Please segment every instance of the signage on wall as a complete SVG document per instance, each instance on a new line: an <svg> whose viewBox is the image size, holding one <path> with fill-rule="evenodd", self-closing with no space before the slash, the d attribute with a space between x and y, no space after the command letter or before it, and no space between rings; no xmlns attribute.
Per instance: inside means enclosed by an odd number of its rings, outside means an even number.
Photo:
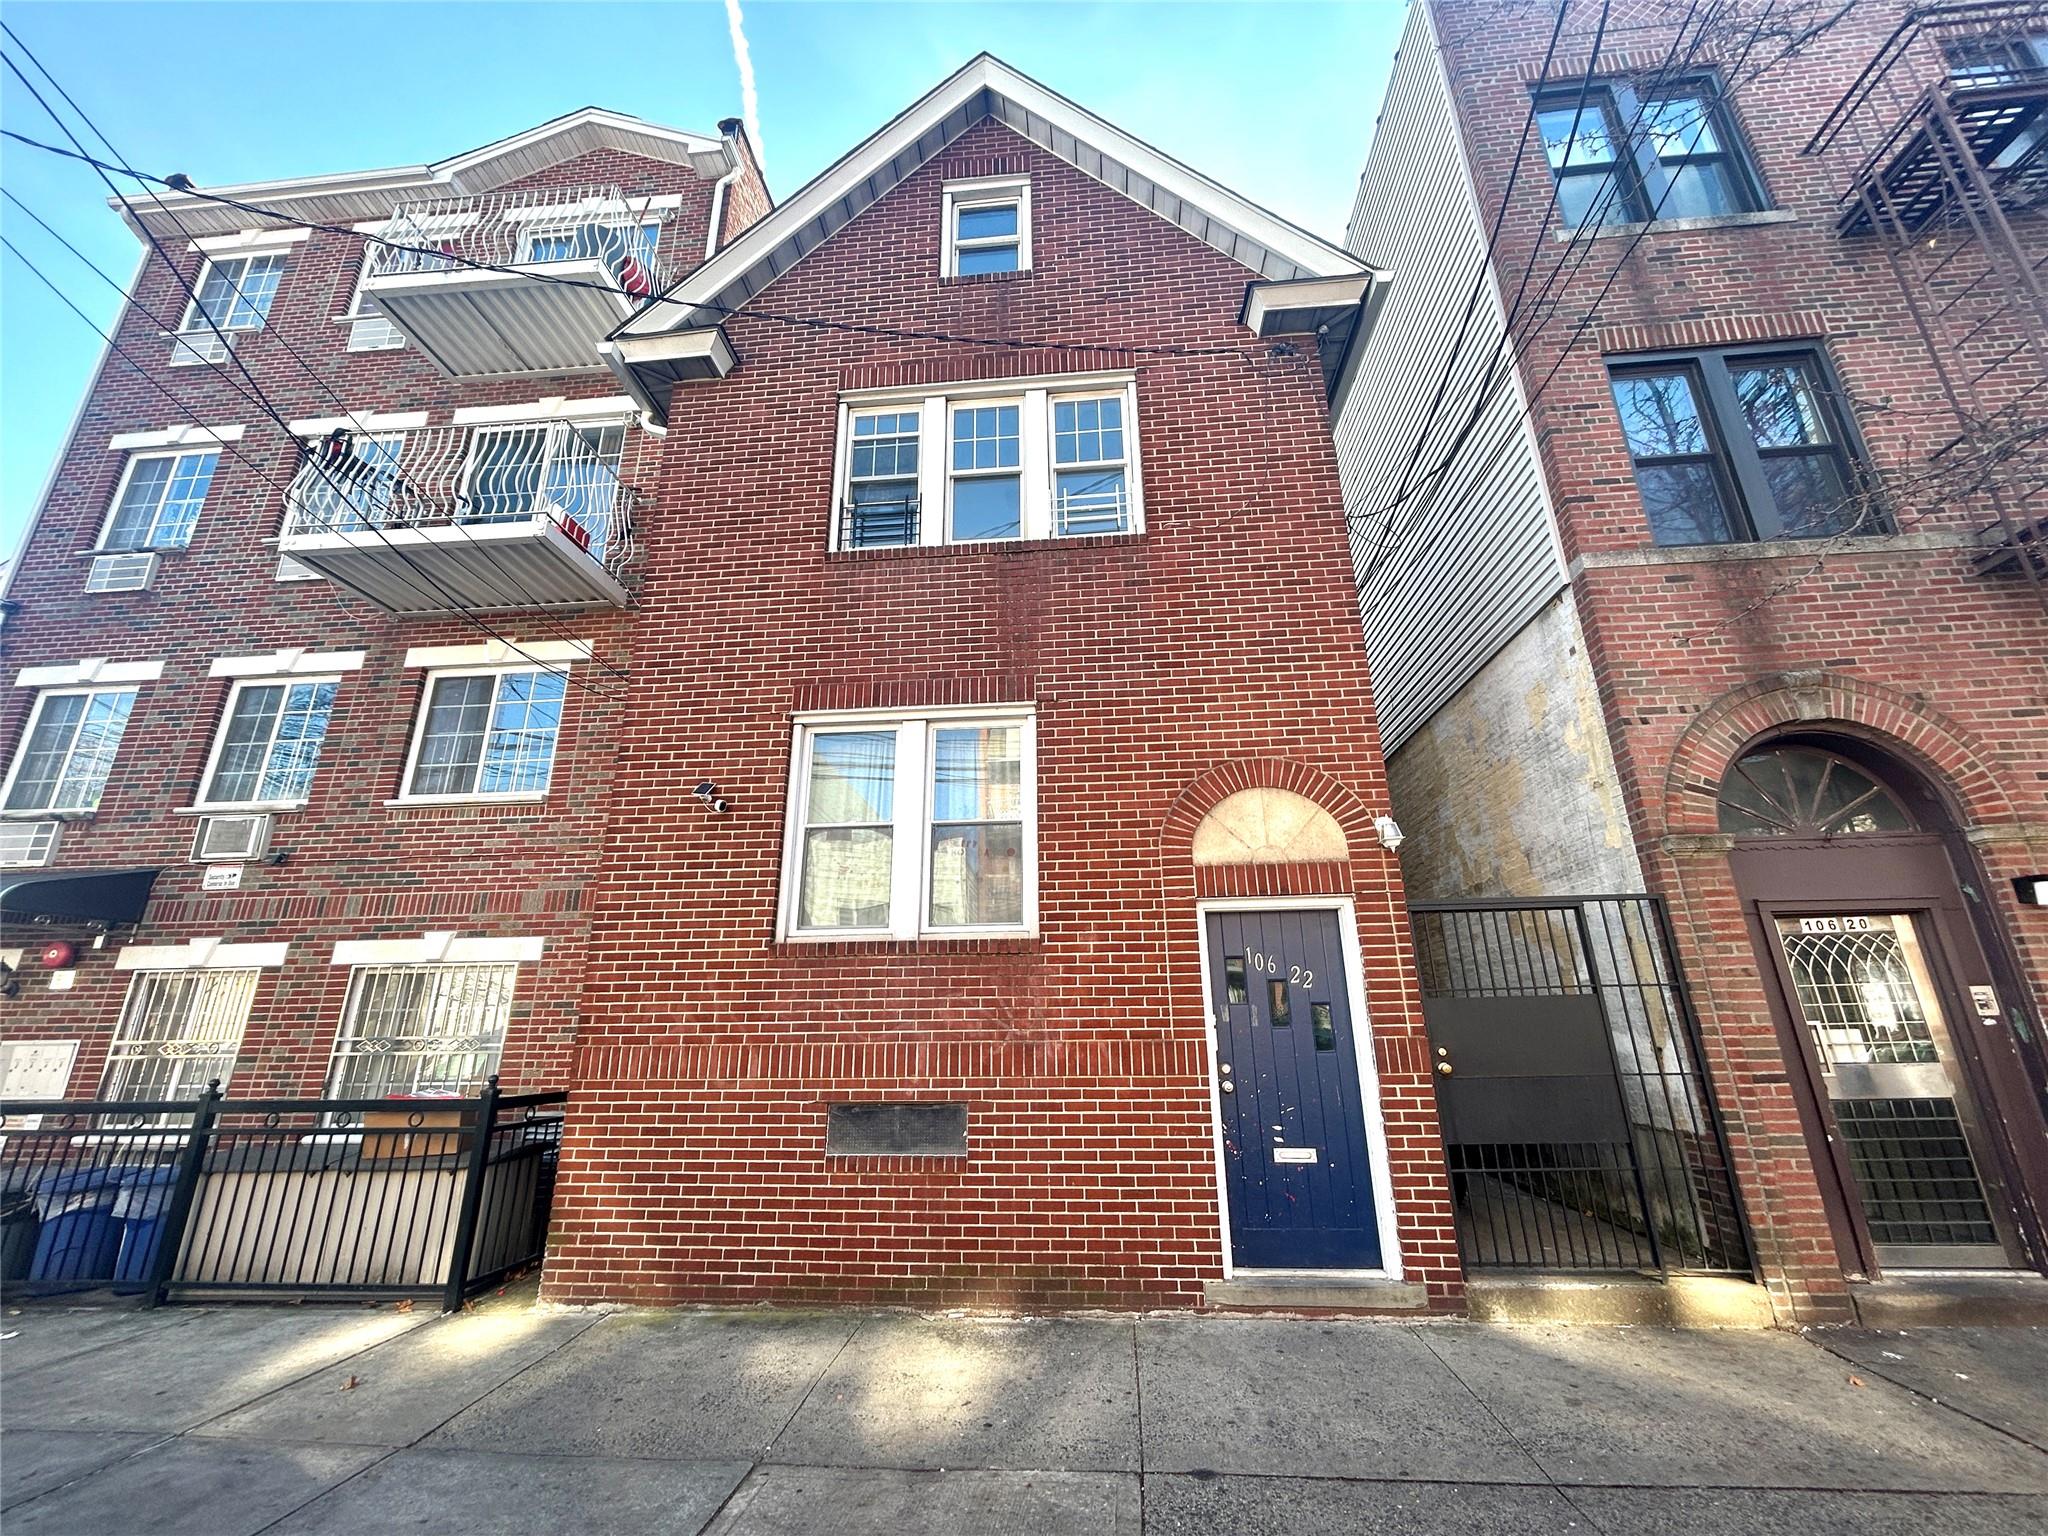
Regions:
<svg viewBox="0 0 2048 1536"><path fill-rule="evenodd" d="M1989 1021L1995 1022L2000 1012L1997 996L1994 988L1987 985L1970 985L1969 990L1972 1006L1975 1012Z"/></svg>
<svg viewBox="0 0 2048 1536"><path fill-rule="evenodd" d="M1867 916L1817 916L1799 918L1799 931L1804 934L1870 931L1873 926L1872 919Z"/></svg>
<svg viewBox="0 0 2048 1536"><path fill-rule="evenodd" d="M209 864L202 877L202 889L208 891L231 890L239 889L242 882L243 866L234 863Z"/></svg>

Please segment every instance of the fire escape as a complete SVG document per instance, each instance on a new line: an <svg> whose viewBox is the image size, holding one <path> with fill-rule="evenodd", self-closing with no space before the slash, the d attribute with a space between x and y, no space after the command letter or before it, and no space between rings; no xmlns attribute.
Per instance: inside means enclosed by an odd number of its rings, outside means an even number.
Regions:
<svg viewBox="0 0 2048 1536"><path fill-rule="evenodd" d="M1840 189L1837 231L1848 242L1876 244L1890 267L1925 345L1948 414L1909 501L1921 507L1965 506L1988 516L1973 563L1979 573L2023 578L2048 609L2048 265L2048 0L1993 0L1916 8L1883 44L1804 149L1835 171Z"/></svg>

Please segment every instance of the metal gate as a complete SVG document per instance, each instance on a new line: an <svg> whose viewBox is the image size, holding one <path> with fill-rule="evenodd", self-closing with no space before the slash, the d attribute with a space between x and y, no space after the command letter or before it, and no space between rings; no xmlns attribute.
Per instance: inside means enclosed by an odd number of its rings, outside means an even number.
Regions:
<svg viewBox="0 0 2048 1536"><path fill-rule="evenodd" d="M1476 903L1418 902L1411 909L1462 1258L1467 1267L1583 1271L1749 1273L1749 1249L1718 1118L1702 1071L1695 1028L1660 902L1650 896L1590 896Z"/></svg>

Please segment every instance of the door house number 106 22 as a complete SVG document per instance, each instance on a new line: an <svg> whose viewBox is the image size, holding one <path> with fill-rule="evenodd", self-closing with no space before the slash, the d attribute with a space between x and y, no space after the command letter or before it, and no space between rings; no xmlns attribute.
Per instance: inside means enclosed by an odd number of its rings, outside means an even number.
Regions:
<svg viewBox="0 0 2048 1536"><path fill-rule="evenodd" d="M1310 987L1314 986L1315 972L1297 965L1289 966L1277 956L1256 951L1247 951L1247 958L1250 969L1272 976L1278 976L1285 970L1290 984Z"/></svg>

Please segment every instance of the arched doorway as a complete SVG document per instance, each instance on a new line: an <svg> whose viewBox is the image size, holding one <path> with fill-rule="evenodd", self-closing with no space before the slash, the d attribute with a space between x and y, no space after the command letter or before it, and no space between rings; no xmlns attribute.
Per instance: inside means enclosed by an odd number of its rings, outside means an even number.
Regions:
<svg viewBox="0 0 2048 1536"><path fill-rule="evenodd" d="M2040 1111L2005 1023L1992 967L1962 891L1970 862L1948 803L1925 778L1895 755L1858 735L1802 729L1751 744L1727 769L1718 792L1719 829L1734 838L1731 866L1788 1057L1795 1063L1794 1086L1845 1267L1868 1276L1903 1270L2039 1268L2042 1249L2036 1213L2048 1180Z"/></svg>

